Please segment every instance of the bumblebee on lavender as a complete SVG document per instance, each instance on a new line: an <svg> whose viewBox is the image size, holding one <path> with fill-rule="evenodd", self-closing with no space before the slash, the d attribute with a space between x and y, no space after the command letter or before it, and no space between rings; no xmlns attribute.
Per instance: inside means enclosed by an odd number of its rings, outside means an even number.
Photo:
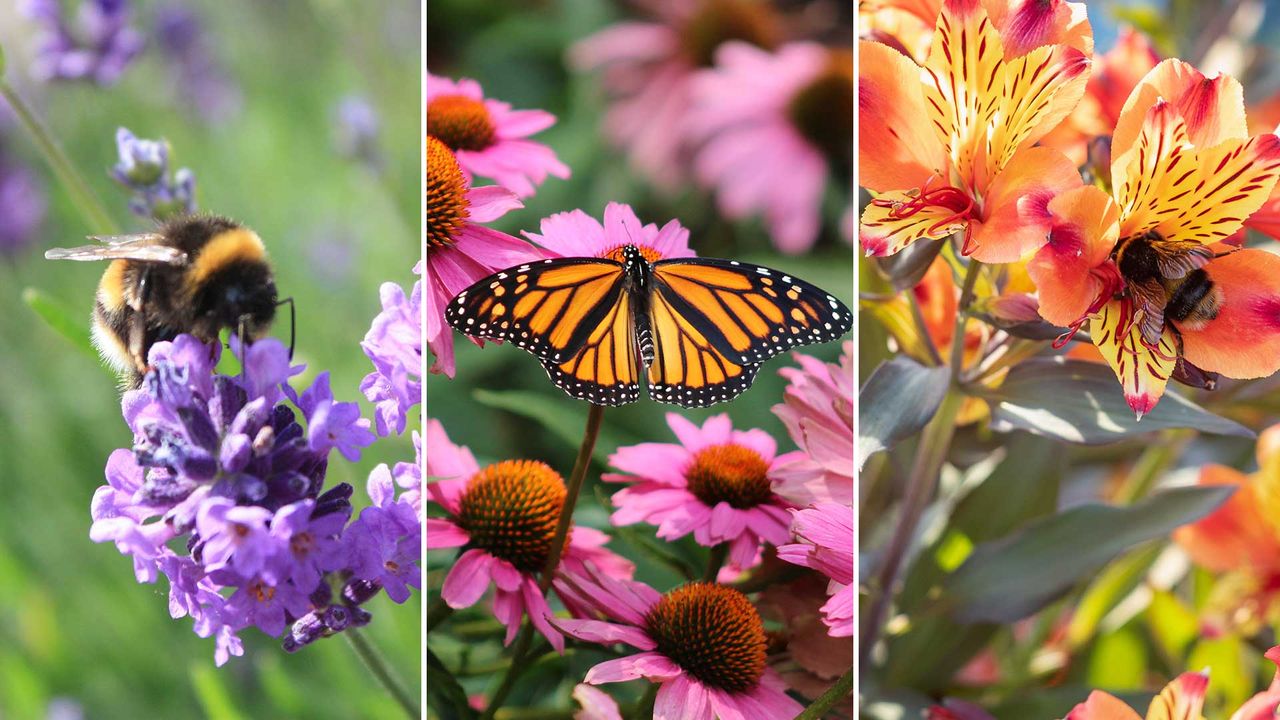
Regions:
<svg viewBox="0 0 1280 720"><path fill-rule="evenodd" d="M167 221L155 232L121 236L90 236L94 244L73 248L58 248L47 251L44 257L56 260L111 261L99 282L92 319L92 340L105 361L120 372L127 388L138 388L147 369L147 355L153 344L188 333L206 342L216 342L222 329L227 328L248 341L257 338L270 327L279 303L273 274L262 239L252 230L227 218L210 215L191 215Z"/></svg>

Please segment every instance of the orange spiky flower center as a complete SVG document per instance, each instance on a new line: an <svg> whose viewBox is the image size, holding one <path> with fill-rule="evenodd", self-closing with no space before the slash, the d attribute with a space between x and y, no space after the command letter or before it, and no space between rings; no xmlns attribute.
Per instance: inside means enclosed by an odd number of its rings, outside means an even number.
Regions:
<svg viewBox="0 0 1280 720"><path fill-rule="evenodd" d="M703 582L694 582L668 592L650 609L645 619L646 631L655 642L659 651L704 685L730 692L746 692L757 686L765 667L767 639L759 613L742 592L725 586Z"/></svg>
<svg viewBox="0 0 1280 720"><path fill-rule="evenodd" d="M453 150L479 151L489 147L495 139L495 128L488 110L482 101L461 95L444 95L429 101L427 107L427 132Z"/></svg>
<svg viewBox="0 0 1280 720"><path fill-rule="evenodd" d="M714 63L715 52L723 43L736 40L745 42L767 49L775 48L779 35L778 22L767 2L748 0L704 0L685 23L680 34L680 42L683 53L690 63L699 67L711 67Z"/></svg>
<svg viewBox="0 0 1280 720"><path fill-rule="evenodd" d="M689 491L705 504L712 507L721 502L727 502L736 509L747 509L767 502L773 495L771 483L767 475L769 465L758 452L742 445L725 444L707 447L697 452L685 474Z"/></svg>
<svg viewBox="0 0 1280 720"><path fill-rule="evenodd" d="M429 248L443 248L454 244L458 232L469 217L469 203L466 197L467 183L460 166L452 152L443 142L432 136L427 136L427 231Z"/></svg>
<svg viewBox="0 0 1280 720"><path fill-rule="evenodd" d="M561 477L546 464L534 461L508 460L488 466L471 478L461 498L456 521L471 536L470 544L510 563L523 572L536 572L542 570L547 560L566 495L566 487Z"/></svg>
<svg viewBox="0 0 1280 720"><path fill-rule="evenodd" d="M787 108L787 114L794 127L831 162L838 165L847 165L852 157L854 85L852 52L846 49L831 50L825 69L793 96Z"/></svg>

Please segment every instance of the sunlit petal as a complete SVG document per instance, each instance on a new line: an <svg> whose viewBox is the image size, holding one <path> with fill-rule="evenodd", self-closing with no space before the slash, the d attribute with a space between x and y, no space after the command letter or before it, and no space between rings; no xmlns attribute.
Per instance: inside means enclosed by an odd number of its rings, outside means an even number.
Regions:
<svg viewBox="0 0 1280 720"><path fill-rule="evenodd" d="M1128 301L1113 300L1107 303L1090 324L1090 336L1120 381L1127 403L1140 418L1153 409L1161 397L1176 363L1176 348L1172 331L1166 328L1157 347L1152 349L1143 342L1140 322L1135 321Z"/></svg>

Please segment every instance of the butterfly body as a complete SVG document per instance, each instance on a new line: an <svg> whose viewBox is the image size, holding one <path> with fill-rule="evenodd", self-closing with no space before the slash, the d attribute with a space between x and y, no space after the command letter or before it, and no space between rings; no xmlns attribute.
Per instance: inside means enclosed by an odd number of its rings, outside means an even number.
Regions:
<svg viewBox="0 0 1280 720"><path fill-rule="evenodd" d="M852 328L852 317L847 308L832 296L805 282L769 268L734 261L703 258L660 259L633 245L625 245L601 257L559 258L515 266L482 279L454 298L444 312L450 325L473 337L512 342L539 359L553 382L571 396L602 405L618 405L637 401L643 381L654 400L696 408L732 399L749 387L763 361L794 346L834 340Z"/></svg>

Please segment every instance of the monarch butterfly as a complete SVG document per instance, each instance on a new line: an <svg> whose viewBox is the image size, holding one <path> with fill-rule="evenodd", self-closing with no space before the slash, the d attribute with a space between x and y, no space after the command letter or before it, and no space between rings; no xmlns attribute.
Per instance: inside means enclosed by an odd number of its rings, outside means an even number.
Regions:
<svg viewBox="0 0 1280 720"><path fill-rule="evenodd" d="M685 258L650 261L639 247L625 244L605 257L574 257L544 260L512 267L483 279L455 296L444 315L452 327L477 338L510 341L539 359L553 383L573 397L601 405L619 405L637 401L644 368L651 398L687 407L703 407L735 398L749 387L763 361L795 346L836 340L852 328L852 315L845 305L817 287L779 271L738 261L704 258Z"/></svg>

